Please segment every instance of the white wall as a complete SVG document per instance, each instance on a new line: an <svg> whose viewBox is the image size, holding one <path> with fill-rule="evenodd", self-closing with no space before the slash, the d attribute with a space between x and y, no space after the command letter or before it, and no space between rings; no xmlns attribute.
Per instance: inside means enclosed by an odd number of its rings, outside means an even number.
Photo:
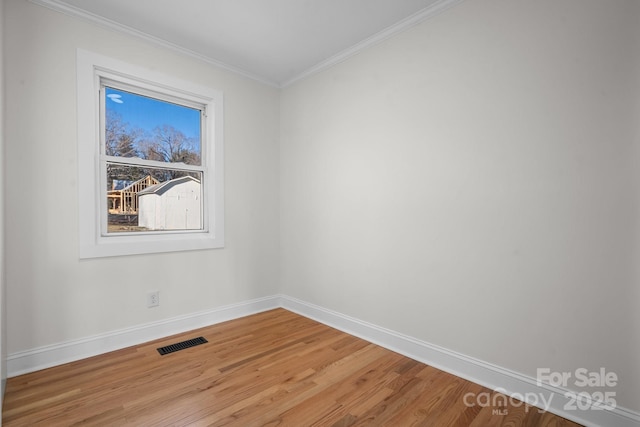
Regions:
<svg viewBox="0 0 640 427"><path fill-rule="evenodd" d="M5 228L4 217L4 172L5 168L4 153L4 101L5 97L4 80L4 0L0 0L0 87L0 384L0 407L2 407L6 382L7 373L6 364L7 347L6 342L6 293L5 270L5 255L4 232Z"/></svg>
<svg viewBox="0 0 640 427"><path fill-rule="evenodd" d="M278 293L279 262L278 171L279 93L276 89L228 72L197 60L50 10L23 0L7 0L6 5L6 103L6 159L6 214L7 280L8 350L10 354L194 313ZM177 78L222 91L225 97L226 245L225 249L84 260L78 258L76 102L76 48L83 49L158 71ZM160 308L146 308L146 292L153 289L160 290Z"/></svg>
<svg viewBox="0 0 640 427"><path fill-rule="evenodd" d="M639 411L638 337L640 330L637 263L638 225L638 71L640 2L589 0L470 0L339 65L283 90L281 113L281 201L283 293L533 377L537 368L567 371L604 367L622 378L616 390L618 405Z"/></svg>
<svg viewBox="0 0 640 427"><path fill-rule="evenodd" d="M636 362L640 359L640 322L640 310L638 306L640 302L640 265L637 261L640 257L640 227L636 223L636 227L630 231L635 231L634 236L635 250L632 252L636 267L635 276L635 292L630 295L631 303L634 315L628 328L628 332L623 332L623 336L637 337L629 339L631 347L629 353L632 358L636 363L633 363L631 375L636 383L636 391L640 380L640 363ZM634 213L637 219L640 215L640 126L640 55L636 55L636 62L635 73L638 80L633 87L635 87L635 107L632 111L634 115L636 124L636 130L634 142L634 155L635 183L636 187ZM636 52L640 51L640 34L636 34ZM640 17L638 17L638 22L636 28L640 28ZM635 405L636 409L640 403ZM640 395L636 392L636 396Z"/></svg>

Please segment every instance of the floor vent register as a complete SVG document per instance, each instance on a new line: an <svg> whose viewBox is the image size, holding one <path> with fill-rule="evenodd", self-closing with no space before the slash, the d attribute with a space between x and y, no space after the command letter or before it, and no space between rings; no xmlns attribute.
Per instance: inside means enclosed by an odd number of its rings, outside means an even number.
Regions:
<svg viewBox="0 0 640 427"><path fill-rule="evenodd" d="M203 337L199 337L193 339L173 344L163 347L157 349L160 355L164 355L178 351L188 348L209 342Z"/></svg>

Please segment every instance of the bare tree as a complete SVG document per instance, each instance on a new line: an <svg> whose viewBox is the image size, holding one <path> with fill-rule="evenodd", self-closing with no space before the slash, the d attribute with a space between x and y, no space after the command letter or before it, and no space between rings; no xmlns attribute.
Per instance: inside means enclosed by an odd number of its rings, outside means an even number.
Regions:
<svg viewBox="0 0 640 427"><path fill-rule="evenodd" d="M200 156L194 146L193 140L189 139L180 131L169 125L154 128L153 140L147 142L145 149L146 154L146 158L166 162L180 162L195 165L200 165Z"/></svg>
<svg viewBox="0 0 640 427"><path fill-rule="evenodd" d="M110 156L119 157L140 157L138 146L142 131L139 129L132 129L129 124L123 121L122 116L115 112L107 110L105 125L105 154ZM108 189L111 189L113 180L135 181L143 177L144 172L140 168L114 164L108 164Z"/></svg>
<svg viewBox="0 0 640 427"><path fill-rule="evenodd" d="M160 126L155 128L153 134L145 137L142 130L133 128L127 123L123 121L122 116L112 111L107 111L105 127L105 155L117 157L136 157L168 163L183 163L193 165L201 165L201 159L200 152L197 141L190 139L182 132L169 125ZM112 163L108 169L109 176L108 185L112 185L113 180L136 181L150 174L162 182L189 174L181 171L166 169L149 169Z"/></svg>
<svg viewBox="0 0 640 427"><path fill-rule="evenodd" d="M131 129L128 123L124 122L120 115L112 111L107 111L105 126L105 154L110 156L133 157L139 156L137 147L142 131L138 129Z"/></svg>
<svg viewBox="0 0 640 427"><path fill-rule="evenodd" d="M144 158L169 163L183 163L193 165L200 165L201 159L199 152L194 141L188 138L180 131L169 125L163 125L154 129L154 134L151 140L146 141L142 150ZM173 179L188 174L182 171L170 170L159 171L153 175L158 179L162 181Z"/></svg>

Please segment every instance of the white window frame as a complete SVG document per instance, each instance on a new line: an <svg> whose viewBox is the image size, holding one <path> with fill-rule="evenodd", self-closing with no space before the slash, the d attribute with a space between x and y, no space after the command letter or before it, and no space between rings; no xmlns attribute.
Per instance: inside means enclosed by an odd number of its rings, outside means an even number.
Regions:
<svg viewBox="0 0 640 427"><path fill-rule="evenodd" d="M78 48L77 56L78 180L79 220L79 258L88 258L192 250L219 248L224 247L224 233L223 110L223 96L221 92L87 51ZM201 153L203 178L203 230L194 230L151 232L105 233L102 222L106 221L106 157L102 151L101 142L102 125L100 107L101 97L100 92L102 78L166 96L189 101L204 106L206 113L203 117ZM166 167L175 164L157 164Z"/></svg>

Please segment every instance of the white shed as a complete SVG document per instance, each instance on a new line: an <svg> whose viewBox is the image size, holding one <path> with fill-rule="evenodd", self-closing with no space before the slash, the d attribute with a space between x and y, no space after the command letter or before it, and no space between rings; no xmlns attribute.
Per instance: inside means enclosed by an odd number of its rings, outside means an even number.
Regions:
<svg viewBox="0 0 640 427"><path fill-rule="evenodd" d="M202 228L202 208L201 185L200 181L190 176L185 176L147 187L138 193L138 226L153 230L189 230Z"/></svg>

